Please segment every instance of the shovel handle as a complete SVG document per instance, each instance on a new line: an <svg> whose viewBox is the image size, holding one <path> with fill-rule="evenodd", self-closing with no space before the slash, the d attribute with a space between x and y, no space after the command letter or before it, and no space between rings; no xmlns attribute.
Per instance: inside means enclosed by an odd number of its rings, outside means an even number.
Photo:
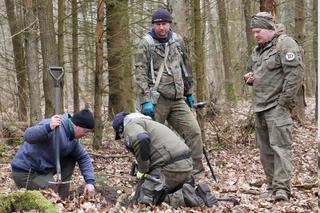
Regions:
<svg viewBox="0 0 320 213"><path fill-rule="evenodd" d="M51 75L55 82L55 87L60 87L60 82L64 74L64 70L63 67L54 66L50 66L48 69L49 74Z"/></svg>

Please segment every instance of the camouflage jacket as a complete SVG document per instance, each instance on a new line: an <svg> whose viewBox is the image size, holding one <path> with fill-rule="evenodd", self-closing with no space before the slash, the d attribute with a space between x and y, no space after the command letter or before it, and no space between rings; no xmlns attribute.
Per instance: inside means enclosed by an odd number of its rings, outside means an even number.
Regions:
<svg viewBox="0 0 320 213"><path fill-rule="evenodd" d="M183 39L177 34L174 32L172 38L168 41L169 51L166 62L166 67L163 72L157 91L166 98L173 100L177 100L183 98L184 96L192 94L192 86L186 87L185 84L186 80L193 82L192 81L192 73L191 68L184 44ZM154 77L156 80L160 66L164 59L165 53L165 45L160 43L155 39L151 38L154 44L150 45L146 36L139 43L135 56L135 74L137 89L137 95L138 103L142 104L142 103L150 101L152 102L152 98L150 96L150 92L154 86L154 80L151 75L150 64L152 58L153 63Z"/></svg>
<svg viewBox="0 0 320 213"><path fill-rule="evenodd" d="M255 48L249 60L247 67L247 72L253 72L254 79L253 86L253 99L252 106L254 112L260 112L273 107L279 104L290 109L294 106L294 97L303 83L304 71L304 66L302 57L302 53L296 41L286 35L279 36L276 36L268 43L264 45L260 45Z"/></svg>
<svg viewBox="0 0 320 213"><path fill-rule="evenodd" d="M130 115L126 116L124 126L124 135L126 146L130 148L134 154L138 164L138 170L143 173L147 173L151 171L156 168L160 168L169 164L177 157L186 154L190 154L190 160L191 158L191 150L187 146L174 132L164 125L154 121L148 116L140 116L133 118L132 117L141 113L131 113ZM139 138L148 136L150 140L149 144L149 155L148 160L143 160L142 153L144 150L141 149L141 143L146 143ZM192 163L189 165L178 164L184 162L181 162L173 164L173 169L179 172L188 171L192 171Z"/></svg>

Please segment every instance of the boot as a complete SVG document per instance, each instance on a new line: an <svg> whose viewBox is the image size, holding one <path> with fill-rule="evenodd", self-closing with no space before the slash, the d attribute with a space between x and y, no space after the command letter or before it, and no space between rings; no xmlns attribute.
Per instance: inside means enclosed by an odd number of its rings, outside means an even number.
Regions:
<svg viewBox="0 0 320 213"><path fill-rule="evenodd" d="M203 200L197 195L196 194L195 189L191 184L187 183L185 183L182 188L183 198L184 196L184 201L187 207L205 207L205 204Z"/></svg>
<svg viewBox="0 0 320 213"><path fill-rule="evenodd" d="M204 202L207 207L212 207L213 205L217 205L218 201L213 194L212 195L209 186L205 183L200 183L196 189L196 193Z"/></svg>

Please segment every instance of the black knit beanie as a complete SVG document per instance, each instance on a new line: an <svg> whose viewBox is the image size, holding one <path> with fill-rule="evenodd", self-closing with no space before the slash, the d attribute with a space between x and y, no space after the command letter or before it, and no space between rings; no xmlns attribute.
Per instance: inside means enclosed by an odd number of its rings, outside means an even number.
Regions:
<svg viewBox="0 0 320 213"><path fill-rule="evenodd" d="M88 109L84 109L80 111L76 113L75 113L71 119L72 123L76 125L77 126L88 129L93 129L94 127L94 118L92 112Z"/></svg>
<svg viewBox="0 0 320 213"><path fill-rule="evenodd" d="M172 17L171 15L167 10L163 9L159 9L155 11L152 16L152 24L154 23L161 22L165 22L172 23Z"/></svg>

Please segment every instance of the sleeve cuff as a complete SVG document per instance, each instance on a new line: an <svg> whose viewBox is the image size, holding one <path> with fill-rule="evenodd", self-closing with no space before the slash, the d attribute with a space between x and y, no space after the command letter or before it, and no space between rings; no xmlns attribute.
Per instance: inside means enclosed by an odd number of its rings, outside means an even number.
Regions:
<svg viewBox="0 0 320 213"><path fill-rule="evenodd" d="M86 184L90 184L95 185L95 180L90 180L92 179L88 180L87 179Z"/></svg>

